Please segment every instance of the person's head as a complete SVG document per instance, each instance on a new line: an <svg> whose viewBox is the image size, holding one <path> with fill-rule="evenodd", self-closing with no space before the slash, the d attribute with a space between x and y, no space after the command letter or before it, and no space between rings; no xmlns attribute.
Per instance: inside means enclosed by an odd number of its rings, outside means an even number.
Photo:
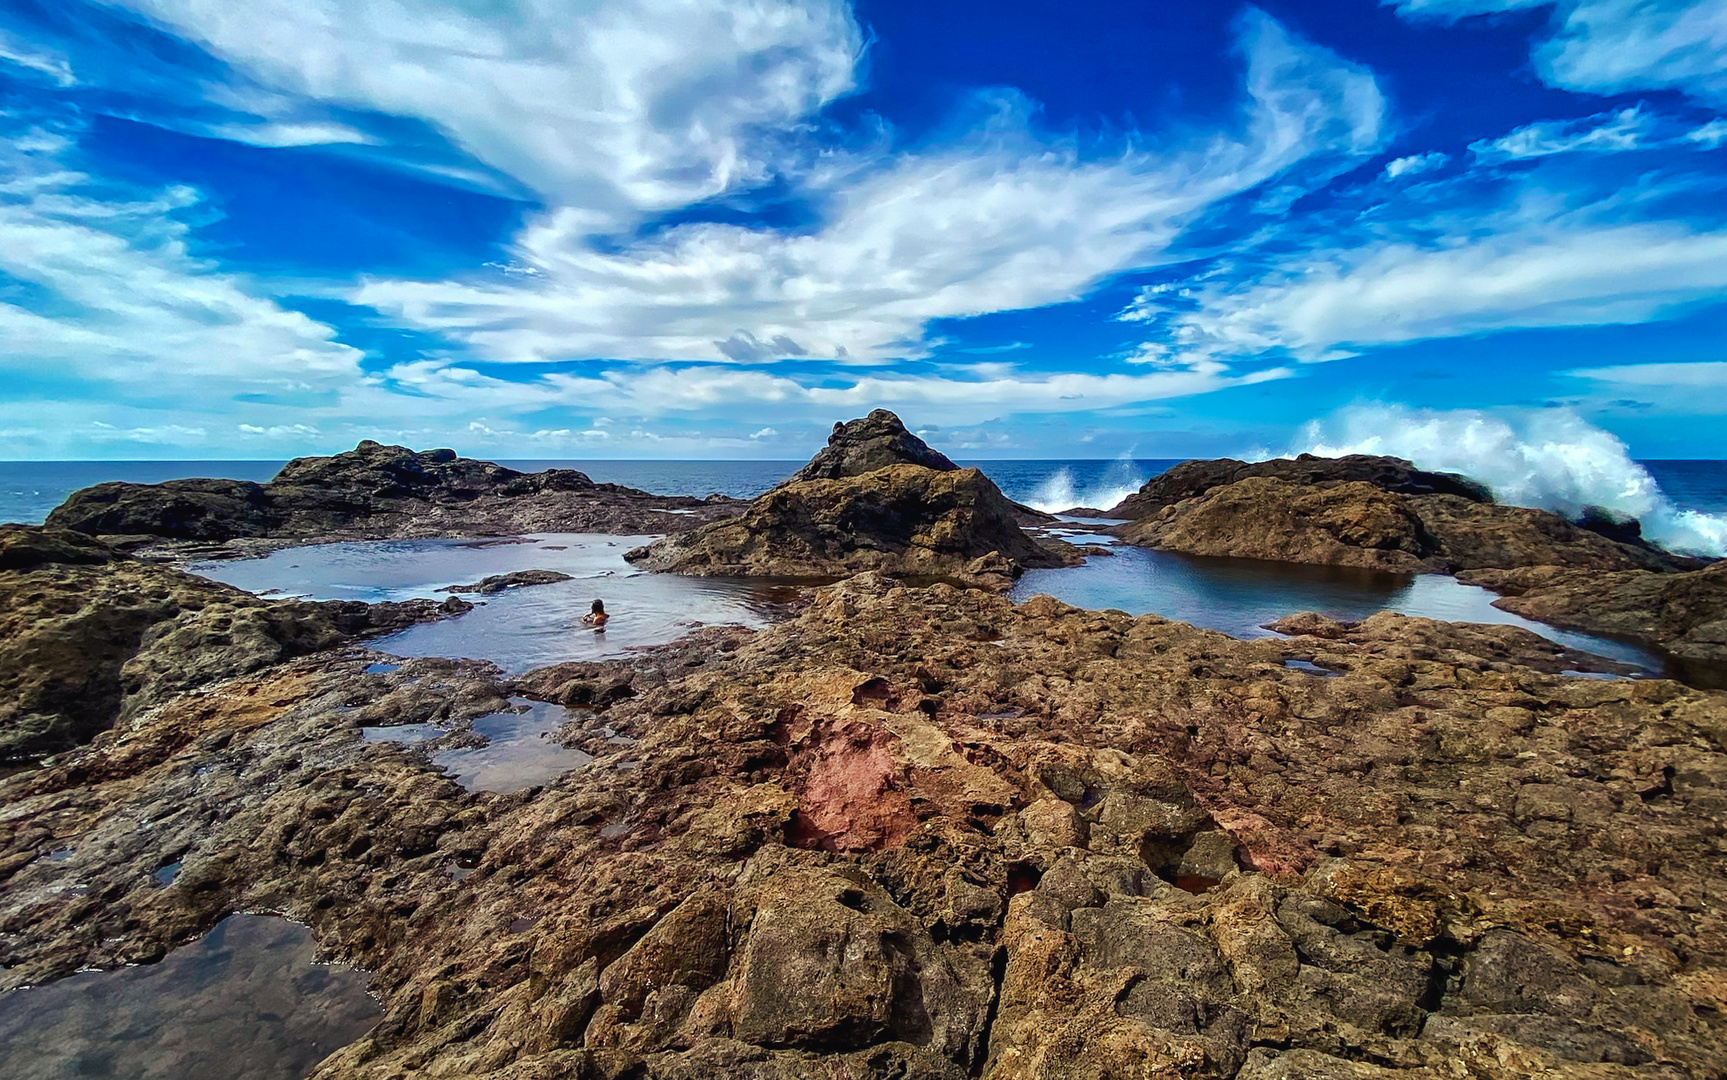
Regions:
<svg viewBox="0 0 1727 1080"><path fill-rule="evenodd" d="M605 612L603 601L600 599L596 599L592 602L591 609L591 614L604 614Z"/></svg>

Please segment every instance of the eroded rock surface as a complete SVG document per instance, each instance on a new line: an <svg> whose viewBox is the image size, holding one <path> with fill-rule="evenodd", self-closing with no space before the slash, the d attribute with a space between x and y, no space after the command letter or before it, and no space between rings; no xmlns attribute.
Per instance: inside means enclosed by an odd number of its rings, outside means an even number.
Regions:
<svg viewBox="0 0 1727 1080"><path fill-rule="evenodd" d="M1387 492L1407 495L1450 494L1483 504L1493 500L1487 487L1458 474L1421 470L1405 459L1386 456L1357 454L1331 459L1304 453L1295 458L1248 463L1230 458L1186 461L1147 481L1138 492L1098 515L1132 520L1153 516L1158 510L1247 478L1264 477L1305 486L1341 482L1361 482Z"/></svg>
<svg viewBox="0 0 1727 1080"><path fill-rule="evenodd" d="M326 1059L315 1076L335 1078L1155 1077L1330 1078L1720 1077L1727 1065L1727 925L1721 914L1727 782L1727 697L1659 681L1596 682L1551 674L1565 659L1531 634L1382 615L1351 628L1308 616L1293 639L1242 641L1153 617L1076 610L1042 597L1018 606L978 590L897 588L869 573L820 591L802 615L762 633L716 630L624 663L567 666L506 685L484 664L421 660L368 676L365 653L306 658L166 701L56 764L0 783L0 985L20 985L91 964L148 959L234 910L269 908L306 920L328 952L368 967L388 1014L372 1034ZM597 759L549 787L505 796L462 791L405 747L362 743L357 725L481 716L521 689L603 703L603 713L569 733ZM1284 667L1290 655L1312 659L1334 678ZM170 860L184 867L166 889L150 876Z"/></svg>
<svg viewBox="0 0 1727 1080"><path fill-rule="evenodd" d="M798 481L774 489L753 502L742 516L664 539L626 554L626 558L645 569L706 576L820 577L875 570L896 574L969 576L1003 588L1024 568L1068 565L1079 556L1057 541L1039 542L1020 529L1018 509L977 468L938 470L915 464L898 464L839 479Z"/></svg>
<svg viewBox="0 0 1727 1080"><path fill-rule="evenodd" d="M327 540L509 534L534 531L660 533L687 529L737 512L744 504L738 500L658 496L619 485L596 483L580 471L561 469L526 474L493 463L462 458L447 449L416 452L367 440L348 453L294 459L268 484L226 480L176 480L158 484L104 483L76 492L49 515L48 524L89 534L216 542L245 538Z"/></svg>
<svg viewBox="0 0 1727 1080"><path fill-rule="evenodd" d="M262 669L291 658L467 609L467 603L453 597L443 605L425 601L371 605L355 602L268 602L232 587L122 555L94 539L63 529L0 526L0 761L64 750L177 694L206 683Z"/></svg>
<svg viewBox="0 0 1727 1080"><path fill-rule="evenodd" d="M1404 573L1548 565L1599 570L1668 570L1695 564L1643 545L1613 539L1550 512L1495 504L1453 494L1403 494L1363 480L1323 480L1313 483L1260 474L1211 487L1202 493L1162 507L1115 530L1131 544L1194 554L1354 566Z"/></svg>
<svg viewBox="0 0 1727 1080"><path fill-rule="evenodd" d="M1482 571L1461 575L1459 579L1506 594L1494 606L1559 626L1633 638L1656 645L1683 659L1720 663L1727 662L1727 560L1691 572L1663 574L1635 570L1615 573L1590 573L1552 566L1537 566L1505 571Z"/></svg>
<svg viewBox="0 0 1727 1080"><path fill-rule="evenodd" d="M836 424L826 446L801 469L783 481L781 485L816 480L836 480L858 476L893 465L912 464L938 471L952 471L958 468L956 464L906 429L899 417L890 411L878 408L863 418Z"/></svg>
<svg viewBox="0 0 1727 1080"><path fill-rule="evenodd" d="M530 569L489 576L478 582L445 587L437 591L459 594L477 593L483 595L492 595L514 588L556 583L573 580L572 576L561 572L541 569Z"/></svg>

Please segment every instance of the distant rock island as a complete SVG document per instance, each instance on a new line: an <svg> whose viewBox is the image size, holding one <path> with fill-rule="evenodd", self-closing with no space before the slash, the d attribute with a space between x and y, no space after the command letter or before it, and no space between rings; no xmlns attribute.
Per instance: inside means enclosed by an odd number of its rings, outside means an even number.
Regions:
<svg viewBox="0 0 1727 1080"><path fill-rule="evenodd" d="M43 527L0 527L0 863L0 994L91 969L152 962L236 912L277 911L310 926L323 955L367 970L385 1018L316 1067L313 1080L473 1077L485 1080L1053 1080L1203 1077L1236 1080L1680 1080L1727 1069L1727 694L1660 679L1583 678L1623 670L1519 629L1377 614L1356 624L1295 612L1271 625L1282 637L1241 640L1164 618L999 596L1018 572L1078 558L976 470L960 469L881 410L842 425L808 467L756 501L683 500L370 442L335 458L300 459L269 484L101 485L72 496ZM1192 463L1155 480L1114 510L1127 541L1176 551L1468 575L1537 617L1640 636L1708 659L1727 622L1720 568L1647 547L1628 528L1498 505L1475 483L1383 457ZM669 533L631 558L672 573L834 577L767 630L712 626L618 660L560 663L510 678L483 660L379 660L367 636L468 610L462 599L372 605L263 599L142 557L344 538L503 534L526 529ZM593 757L548 783L506 793L465 789L415 746L367 741L360 730L435 724L444 745L478 745L474 724L524 699L572 709L558 740ZM562 575L519 570L464 585L483 600Z"/></svg>
<svg viewBox="0 0 1727 1080"><path fill-rule="evenodd" d="M549 530L636 534L673 532L737 513L743 503L722 497L703 499L656 495L623 486L595 482L579 471L559 469L527 474L492 463L462 458L448 448L420 452L367 440L345 454L294 459L269 483L213 479L169 481L157 484L106 483L78 491L48 515L47 525L94 535L135 537L143 539L220 542L243 538L320 542L334 540L506 535Z"/></svg>

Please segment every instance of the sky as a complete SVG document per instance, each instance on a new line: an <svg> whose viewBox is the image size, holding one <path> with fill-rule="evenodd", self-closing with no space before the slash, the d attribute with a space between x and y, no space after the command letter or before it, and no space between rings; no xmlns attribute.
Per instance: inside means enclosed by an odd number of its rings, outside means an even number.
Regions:
<svg viewBox="0 0 1727 1080"><path fill-rule="evenodd" d="M1137 0L313 0L8 0L0 6L0 459L274 458L339 451L363 437L500 458L805 458L835 422L887 406L948 454L970 459L1214 455L1287 447L1331 416L1486 415L1529 426L1551 413L1619 439L1640 457L1727 457L1727 0L1278 0L1158 4Z"/></svg>

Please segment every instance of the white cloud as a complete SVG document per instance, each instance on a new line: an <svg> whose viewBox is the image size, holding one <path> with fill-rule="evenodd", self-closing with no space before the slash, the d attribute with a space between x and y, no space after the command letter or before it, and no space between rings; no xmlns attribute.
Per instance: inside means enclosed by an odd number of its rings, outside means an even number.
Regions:
<svg viewBox="0 0 1727 1080"><path fill-rule="evenodd" d="M1727 391L1727 361L1632 364L1576 369L1565 374L1621 386L1671 388L1719 388ZM1717 401L1722 408L1727 408L1727 398Z"/></svg>
<svg viewBox="0 0 1727 1080"><path fill-rule="evenodd" d="M1197 288L1191 308L1167 313L1175 346L1184 355L1242 356L1285 350L1305 360L1333 359L1372 346L1486 333L1515 328L1632 324L1673 316L1694 304L1719 301L1727 291L1727 230L1679 220L1640 220L1664 192L1649 186L1588 199L1578 193L1546 190L1533 178L1496 206L1445 205L1423 217L1373 221L1339 233L1311 232L1298 251L1275 257L1252 277L1227 276ZM1478 187L1460 181L1465 198L1479 198Z"/></svg>
<svg viewBox="0 0 1727 1080"><path fill-rule="evenodd" d="M771 427L765 427L750 435L750 439L757 440L778 436L779 432L775 429Z"/></svg>
<svg viewBox="0 0 1727 1080"><path fill-rule="evenodd" d="M670 209L762 180L780 166L785 148L769 131L784 131L852 89L863 38L843 0L760 0L725 4L704 0L500 0L468 10L431 0L378 0L366 3L315 3L299 0L124 0L124 5L202 46L275 92L317 102L423 120L488 166L514 177L547 198L582 207L589 229L619 228L643 210Z"/></svg>
<svg viewBox="0 0 1727 1080"><path fill-rule="evenodd" d="M1533 53L1537 69L1548 84L1572 90L1606 94L1669 87L1706 101L1727 102L1727 0L1553 0L1554 32ZM1550 0L1381 0L1406 15L1454 19L1466 16L1545 6Z"/></svg>
<svg viewBox="0 0 1727 1080"><path fill-rule="evenodd" d="M683 225L620 250L591 244L592 215L585 209L555 208L531 224L514 244L513 263L537 272L476 281L369 281L350 298L413 326L447 335L493 361L532 362L578 357L760 361L799 356L833 357L861 363L924 353L923 328L932 320L1043 306L1080 297L1113 274L1166 261L1169 247L1196 216L1317 156L1333 159L1372 153L1381 141L1385 104L1371 76L1292 36L1257 12L1243 21L1247 97L1236 130L1156 153L1125 146L1116 154L1092 159L1035 133L1026 101L1003 97L997 118L955 146L882 157L837 157L806 181L828 211L820 227L801 234L709 223Z"/></svg>
<svg viewBox="0 0 1727 1080"><path fill-rule="evenodd" d="M1523 126L1500 138L1472 143L1469 148L1478 160L1488 163L1523 160L1568 153L1616 153L1639 149L1647 145L1653 134L1654 122L1638 105L1611 113L1605 113L1578 120L1540 122Z"/></svg>
<svg viewBox="0 0 1727 1080"><path fill-rule="evenodd" d="M1384 172L1387 179L1397 179L1404 176L1417 175L1435 170L1443 166L1450 159L1446 153L1436 152L1405 156L1394 159L1386 165Z"/></svg>
<svg viewBox="0 0 1727 1080"><path fill-rule="evenodd" d="M177 395L197 401L240 392L271 393L294 387L334 386L357 377L360 352L335 341L334 330L257 293L247 280L195 255L189 244L190 229L178 215L198 204L198 193L182 186L144 193L122 191L68 167L64 160L74 146L63 134L25 129L0 145L0 273L25 284L37 296L29 309L16 302L0 302L0 367L80 379L108 394Z"/></svg>
<svg viewBox="0 0 1727 1080"><path fill-rule="evenodd" d="M73 87L79 82L70 65L64 58L20 42L0 30L0 64L6 64L40 76L44 76L62 88Z"/></svg>
<svg viewBox="0 0 1727 1080"><path fill-rule="evenodd" d="M1685 139L1703 149L1710 150L1720 147L1727 139L1727 118L1717 118L1685 134Z"/></svg>
<svg viewBox="0 0 1727 1080"><path fill-rule="evenodd" d="M216 137L263 147L277 148L343 144L358 145L377 145L378 139L347 125L319 122L264 122L255 124L224 124L208 128L205 133Z"/></svg>

